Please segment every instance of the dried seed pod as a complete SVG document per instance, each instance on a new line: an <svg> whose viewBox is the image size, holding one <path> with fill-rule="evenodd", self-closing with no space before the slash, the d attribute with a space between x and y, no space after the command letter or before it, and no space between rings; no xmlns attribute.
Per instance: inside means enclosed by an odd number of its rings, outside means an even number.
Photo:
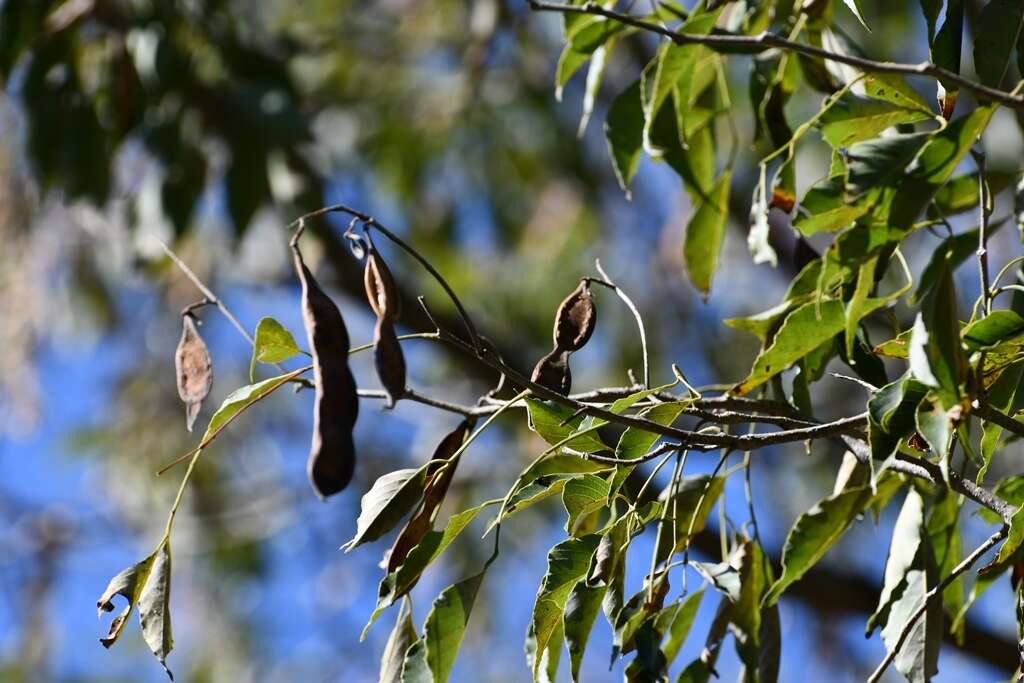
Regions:
<svg viewBox="0 0 1024 683"><path fill-rule="evenodd" d="M596 310L589 286L589 281L583 280L576 290L563 300L556 313L553 334L555 347L569 351L576 351L583 347L592 335L596 322Z"/></svg>
<svg viewBox="0 0 1024 683"><path fill-rule="evenodd" d="M550 390L563 395L569 395L571 388L571 373L568 362L570 351L556 348L541 359L535 367L531 376L532 381Z"/></svg>
<svg viewBox="0 0 1024 683"><path fill-rule="evenodd" d="M392 323L383 317L378 319L375 327L374 344L374 360L377 373L388 397L387 407L392 409L398 399L404 395L406 382L406 366L403 353Z"/></svg>
<svg viewBox="0 0 1024 683"><path fill-rule="evenodd" d="M418 544L432 527L438 511L444 499L455 472L458 460L453 461L449 466L441 470L441 461L445 461L452 457L464 442L475 420L467 418L454 430L444 437L433 453L431 461L438 464L431 467L422 505L415 515L408 521L397 537L392 547L386 555L384 565L388 573L396 571L404 562L410 550Z"/></svg>
<svg viewBox="0 0 1024 683"><path fill-rule="evenodd" d="M187 313L182 316L183 332L175 354L175 363L179 396L186 406L186 428L191 432L202 403L210 391L212 384L212 362L207 346L199 334L193 314Z"/></svg>
<svg viewBox="0 0 1024 683"><path fill-rule="evenodd" d="M296 271L302 285L303 317L313 361L315 391L313 436L307 467L307 473L314 490L322 499L344 489L352 478L355 460L355 450L351 432L358 415L358 398L355 381L348 365L349 337L342 317L337 307L321 288L304 263L298 247L293 245Z"/></svg>
<svg viewBox="0 0 1024 683"><path fill-rule="evenodd" d="M364 270L364 285L368 301L376 316L396 323L400 314L400 297L393 276L385 263L371 243Z"/></svg>

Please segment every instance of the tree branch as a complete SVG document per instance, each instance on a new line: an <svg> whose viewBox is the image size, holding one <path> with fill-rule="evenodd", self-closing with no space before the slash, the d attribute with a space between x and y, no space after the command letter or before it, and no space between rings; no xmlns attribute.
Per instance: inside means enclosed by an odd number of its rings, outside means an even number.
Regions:
<svg viewBox="0 0 1024 683"><path fill-rule="evenodd" d="M877 683L887 668L895 658L908 637L914 626L925 612L929 603L962 574L971 568L983 554L992 548L1007 535L1009 527L1005 525L979 546L958 565L943 579L926 594L922 603L918 608L904 623L895 644L865 683Z"/></svg>
<svg viewBox="0 0 1024 683"><path fill-rule="evenodd" d="M796 42L767 31L753 36L749 36L723 32L708 34L687 34L672 30L660 24L605 8L593 2L577 5L570 5L539 0L528 0L530 7L535 11L601 16L643 30L667 37L677 44L697 44L719 49L757 53L776 48L855 67L869 73L887 73L933 78L946 83L955 84L983 99L994 101L1017 110L1024 111L1024 97L978 83L930 62L912 64L874 60L832 52L821 48Z"/></svg>

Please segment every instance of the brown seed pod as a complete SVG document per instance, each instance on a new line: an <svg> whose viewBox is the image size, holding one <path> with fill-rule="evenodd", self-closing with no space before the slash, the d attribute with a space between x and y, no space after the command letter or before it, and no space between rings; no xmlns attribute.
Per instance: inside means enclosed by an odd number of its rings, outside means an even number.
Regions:
<svg viewBox="0 0 1024 683"><path fill-rule="evenodd" d="M212 362L207 346L199 334L193 314L187 313L182 316L183 332L175 354L175 363L179 396L186 406L186 428L191 432L202 403L210 391L212 384Z"/></svg>
<svg viewBox="0 0 1024 683"><path fill-rule="evenodd" d="M406 366L403 353L392 323L384 318L378 318L375 328L374 343L374 359L376 371L388 397L387 402L387 408L393 408L397 400L401 399L405 392L406 378Z"/></svg>
<svg viewBox="0 0 1024 683"><path fill-rule="evenodd" d="M348 366L349 337L342 317L337 307L321 288L304 263L298 247L293 245L296 272L302 285L303 317L313 361L315 393L314 404L314 426L307 471L313 489L322 498L335 494L347 486L353 475L355 455L352 433L358 414L358 398L355 381Z"/></svg>
<svg viewBox="0 0 1024 683"><path fill-rule="evenodd" d="M555 347L570 351L576 351L583 347L592 335L596 322L596 309L590 290L588 281L584 280L561 304L556 312L553 334Z"/></svg>
<svg viewBox="0 0 1024 683"><path fill-rule="evenodd" d="M394 322L398 320L400 313L400 296L392 274L384 261L375 249L370 245L364 270L364 285L368 301L375 314L379 317Z"/></svg>
<svg viewBox="0 0 1024 683"><path fill-rule="evenodd" d="M444 437L433 453L431 460L434 464L429 471L423 502L420 508L402 529L386 557L385 566L389 574L396 571L404 562L410 550L418 544L431 528L452 480L458 463L458 458L440 472L441 462L452 457L464 442L476 419L467 418L454 430Z"/></svg>
<svg viewBox="0 0 1024 683"><path fill-rule="evenodd" d="M571 388L571 373L568 362L570 351L556 348L541 359L535 367L531 376L531 381L562 395L569 395Z"/></svg>

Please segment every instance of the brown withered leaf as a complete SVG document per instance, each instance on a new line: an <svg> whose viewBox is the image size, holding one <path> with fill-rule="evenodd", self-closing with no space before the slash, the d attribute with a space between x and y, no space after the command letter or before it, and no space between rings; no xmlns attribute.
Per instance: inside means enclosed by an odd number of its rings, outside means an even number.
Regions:
<svg viewBox="0 0 1024 683"><path fill-rule="evenodd" d="M202 402L210 392L213 378L211 358L207 346L199 334L194 317L190 314L182 315L183 331L175 355L175 363L179 396L186 406L186 424L188 431L192 431L194 423L200 410Z"/></svg>
<svg viewBox="0 0 1024 683"><path fill-rule="evenodd" d="M435 450L431 458L432 465L428 472L428 478L422 503L419 509L401 530L391 548L386 555L386 569L389 574L397 570L404 562L410 550L415 547L432 528L435 519L453 478L459 459L454 460L448 467L441 469L443 462L449 460L462 445L475 422L475 418L468 418L443 438Z"/></svg>
<svg viewBox="0 0 1024 683"><path fill-rule="evenodd" d="M302 286L302 303L304 323L313 360L315 393L313 434L307 466L307 473L314 491L323 499L346 488L352 477L356 458L352 431L358 416L358 395L354 378L348 366L349 337L340 311L319 285L305 264L297 245L293 244L295 267Z"/></svg>
<svg viewBox="0 0 1024 683"><path fill-rule="evenodd" d="M590 291L589 282L585 279L560 305L556 313L553 333L554 343L557 348L569 351L577 351L585 345L593 333L596 323L596 308Z"/></svg>
<svg viewBox="0 0 1024 683"><path fill-rule="evenodd" d="M405 392L406 380L406 366L403 353L393 325L387 318L379 317L375 327L374 342L374 360L376 371L387 395L387 408L393 408L397 400L401 399Z"/></svg>
<svg viewBox="0 0 1024 683"><path fill-rule="evenodd" d="M566 350L555 348L541 359L535 367L531 376L531 381L562 395L569 395L571 388L571 372L568 362L570 352Z"/></svg>

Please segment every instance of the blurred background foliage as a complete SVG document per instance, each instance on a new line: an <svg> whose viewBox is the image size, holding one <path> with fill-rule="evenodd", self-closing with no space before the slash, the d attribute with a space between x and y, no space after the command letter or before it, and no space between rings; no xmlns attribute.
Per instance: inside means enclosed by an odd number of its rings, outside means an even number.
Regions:
<svg viewBox="0 0 1024 683"><path fill-rule="evenodd" d="M611 60L591 125L576 139L585 78L576 76L556 102L553 84L561 37L558 17L533 15L522 1L173 0L5 0L0 12L0 422L0 681L137 681L163 678L133 628L110 654L99 647L91 606L109 577L150 547L162 528L179 472L155 478L155 469L191 447L172 379L180 308L201 297L164 256L153 236L168 241L249 326L271 314L297 332L301 326L283 226L298 214L338 200L365 210L412 242L443 272L509 363L525 371L547 349L551 311L598 257L646 314L657 379L678 362L695 383L736 381L748 370L756 342L721 325L720 319L773 306L793 273L792 238L778 230L780 266L751 266L743 235L757 169L753 130L744 130L731 207L734 215L713 297L704 304L682 274L681 242L690 204L675 174L645 160L628 201L616 184L600 127L608 104L636 75L658 46L648 35L630 39ZM309 494L303 469L309 429L308 395L278 396L238 423L205 457L189 490L176 535L174 611L177 646L169 662L184 681L373 680L388 628L381 624L359 645L379 577L377 545L344 556L337 548L352 535L360 495L379 474L425 460L455 418L410 403L388 414L366 405L357 430L358 479L342 497L321 505ZM783 680L857 680L880 657L881 644L861 638L864 611L873 608L892 518L855 528L826 565L783 601ZM555 502L514 519L497 575L486 582L454 675L459 680L522 680L528 675L521 648L532 596L562 521ZM754 481L765 543L776 558L792 518L831 488L836 454L804 459L791 451L759 453ZM463 507L500 494L540 444L520 420L509 419L471 448L449 497ZM997 677L992 666L1013 662L1012 613L992 607L1010 599L1009 584L990 590L971 619L966 656L944 651L941 681ZM596 338L576 360L576 388L627 384L627 368L640 369L640 351L628 313L605 295ZM875 32L865 34L837 2L836 17L871 55L914 62L928 57L917 1L862 0ZM307 256L339 301L357 344L370 340L373 320L359 294L361 272L340 239L343 220L317 222ZM472 402L495 378L443 350L415 342L408 346L412 385L433 394ZM212 406L247 379L248 347L212 310L202 315L216 370ZM413 297L423 293L454 330L454 312L424 272L395 252L388 255L406 296L402 331L426 329ZM488 551L469 535L416 587L417 624L438 589L478 568ZM1001 111L990 129L990 167L1014 168L1023 150L1015 116ZM864 398L851 384L825 379L817 396L822 416L851 413ZM584 670L588 680L604 680L610 634L598 624ZM750 121L746 62L733 60L731 91L741 121ZM793 122L816 112L821 98L801 88L787 106ZM799 186L826 173L828 155L802 155ZM729 484L726 510L746 518L742 489ZM354 361L357 378L373 383L368 356ZM709 532L700 548L715 557L718 532ZM730 652L719 667L728 679L738 666ZM992 241L1009 249L1016 237L1005 231ZM706 604L694 633L712 617ZM908 250L918 270L926 256Z"/></svg>

